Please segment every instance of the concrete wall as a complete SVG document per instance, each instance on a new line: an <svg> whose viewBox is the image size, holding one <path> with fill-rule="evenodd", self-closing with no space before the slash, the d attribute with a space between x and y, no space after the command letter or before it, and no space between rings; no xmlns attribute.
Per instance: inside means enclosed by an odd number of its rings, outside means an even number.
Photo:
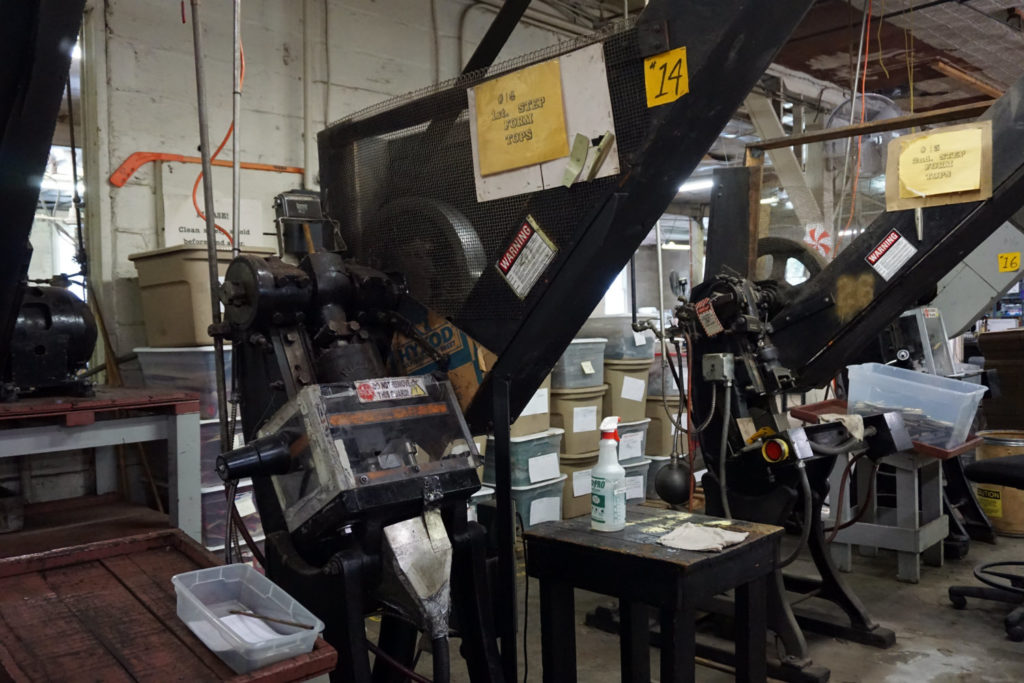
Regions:
<svg viewBox="0 0 1024 683"><path fill-rule="evenodd" d="M133 151L155 151L197 155L198 135L191 23L181 23L180 3L163 0L90 0L83 32L83 106L90 252L104 310L119 354L145 343L135 269L127 256L161 246L162 193L179 194L186 201L199 166L179 165L162 171L155 163L143 166L123 188L112 187L106 179ZM436 32L430 3L422 0L312 0L313 134L329 122L378 102L455 76L494 17L491 8L457 0L435 0ZM248 0L243 5L246 64L241 133L242 160L303 167L303 42L302 1ZM231 2L203 2L210 128L212 144L218 144L230 123L232 67ZM275 193L299 186L300 176L243 171L243 197L258 200L266 214ZM500 58L505 58L546 47L560 38L551 31L520 25ZM230 197L230 169L214 169L216 196ZM221 157L230 159L230 142Z"/></svg>

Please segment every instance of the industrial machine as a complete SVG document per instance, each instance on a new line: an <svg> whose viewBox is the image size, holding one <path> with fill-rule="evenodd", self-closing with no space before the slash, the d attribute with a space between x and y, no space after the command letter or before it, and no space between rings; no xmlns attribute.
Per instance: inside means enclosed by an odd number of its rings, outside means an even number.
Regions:
<svg viewBox="0 0 1024 683"><path fill-rule="evenodd" d="M5 68L0 80L0 202L4 207L3 227L0 231L0 252L3 256L3 266L0 270L0 401L36 393L88 393L90 384L76 376L93 352L97 334L95 322L87 306L62 286L30 286L26 279L32 251L29 238L38 200L39 184L48 156L71 59L71 52L80 26L84 1L65 2L14 3L0 29Z"/></svg>

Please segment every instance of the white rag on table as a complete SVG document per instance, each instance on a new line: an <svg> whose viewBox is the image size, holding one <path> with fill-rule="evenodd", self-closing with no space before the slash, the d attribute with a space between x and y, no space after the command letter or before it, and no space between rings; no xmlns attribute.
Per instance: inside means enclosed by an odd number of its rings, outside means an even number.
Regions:
<svg viewBox="0 0 1024 683"><path fill-rule="evenodd" d="M703 526L687 522L659 539L659 543L668 547L685 550L698 551L720 551L729 546L737 544L745 540L749 533L745 532L730 531L717 526Z"/></svg>

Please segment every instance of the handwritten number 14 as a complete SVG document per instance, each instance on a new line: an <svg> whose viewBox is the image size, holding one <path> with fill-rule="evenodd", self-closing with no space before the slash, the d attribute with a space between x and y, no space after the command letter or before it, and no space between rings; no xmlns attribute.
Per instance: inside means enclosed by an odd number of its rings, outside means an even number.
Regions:
<svg viewBox="0 0 1024 683"><path fill-rule="evenodd" d="M682 58L677 58L672 64L670 69L668 63L662 63L656 67L661 71L661 78L659 88L659 92L655 95L656 99L670 94L666 89L667 82L672 81L673 92L671 93L674 97L679 95L682 76ZM655 68L655 63L652 63L650 68Z"/></svg>

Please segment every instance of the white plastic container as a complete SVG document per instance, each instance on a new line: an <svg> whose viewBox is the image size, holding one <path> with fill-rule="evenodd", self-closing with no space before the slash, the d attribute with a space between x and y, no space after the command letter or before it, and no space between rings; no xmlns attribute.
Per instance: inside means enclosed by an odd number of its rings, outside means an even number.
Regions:
<svg viewBox="0 0 1024 683"><path fill-rule="evenodd" d="M564 430L559 428L552 428L536 434L510 438L511 486L520 487L549 481L560 476L558 456ZM484 467L482 481L485 485L495 486L495 453L494 438L489 435L484 456Z"/></svg>
<svg viewBox="0 0 1024 683"><path fill-rule="evenodd" d="M607 340L603 338L583 338L572 340L566 350L554 366L551 373L551 385L553 389L576 389L588 387L601 387L604 383L604 352Z"/></svg>
<svg viewBox="0 0 1024 683"><path fill-rule="evenodd" d="M550 521L559 521L562 517L562 502L563 486L566 479L566 474L561 474L558 478L551 481L522 487L511 487L511 495L525 531L538 524Z"/></svg>
<svg viewBox="0 0 1024 683"><path fill-rule="evenodd" d="M627 494L626 485L626 471L618 460L618 438L617 429L619 418L615 416L605 417L600 426L601 434L598 462L591 472L592 505L591 510L591 528L597 531L612 532L621 530L625 527Z"/></svg>
<svg viewBox="0 0 1024 683"><path fill-rule="evenodd" d="M311 651L318 635L324 628L324 623L279 587L249 565L233 564L179 574L172 577L177 599L177 615L201 641L234 671L241 674ZM313 626L308 629L231 614L232 609Z"/></svg>
<svg viewBox="0 0 1024 683"><path fill-rule="evenodd" d="M200 419L217 419L218 401L215 374L215 358L213 346L170 348L142 347L134 349L140 364L146 387L195 392L199 394L200 412ZM225 376L230 380L232 364L231 348L228 344L225 348Z"/></svg>
<svg viewBox="0 0 1024 683"><path fill-rule="evenodd" d="M904 420L912 439L942 448L954 448L964 443L982 397L987 388L968 382L960 381L875 363L849 366L848 410L852 413L867 414L890 410L904 412Z"/></svg>

